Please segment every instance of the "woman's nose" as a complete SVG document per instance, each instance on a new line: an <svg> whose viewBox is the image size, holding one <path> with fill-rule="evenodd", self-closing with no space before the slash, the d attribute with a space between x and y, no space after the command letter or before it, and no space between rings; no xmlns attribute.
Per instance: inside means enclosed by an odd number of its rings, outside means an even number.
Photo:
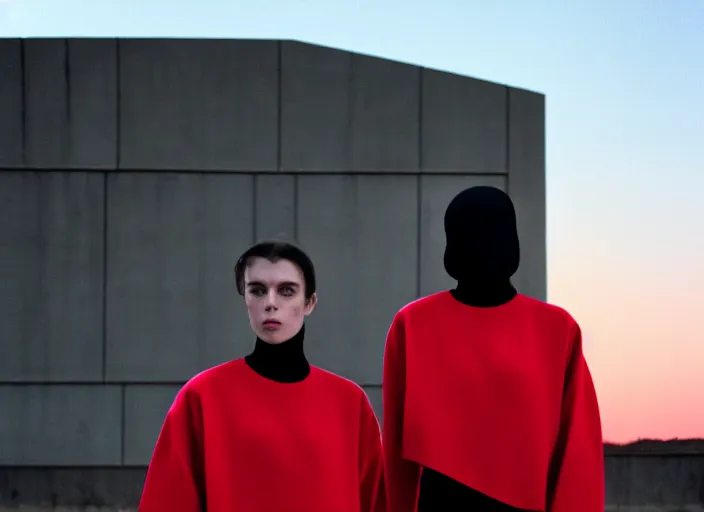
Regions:
<svg viewBox="0 0 704 512"><path fill-rule="evenodd" d="M266 305L267 310L272 309L277 307L277 301L276 303L277 298L275 292L271 292L267 294Z"/></svg>

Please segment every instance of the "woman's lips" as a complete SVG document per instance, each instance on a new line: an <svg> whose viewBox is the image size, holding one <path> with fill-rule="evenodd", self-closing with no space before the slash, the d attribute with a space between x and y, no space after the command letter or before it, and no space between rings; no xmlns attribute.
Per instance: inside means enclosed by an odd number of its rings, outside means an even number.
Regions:
<svg viewBox="0 0 704 512"><path fill-rule="evenodd" d="M274 320L265 320L263 323L264 328L268 330L275 330L279 328L281 326L281 322Z"/></svg>

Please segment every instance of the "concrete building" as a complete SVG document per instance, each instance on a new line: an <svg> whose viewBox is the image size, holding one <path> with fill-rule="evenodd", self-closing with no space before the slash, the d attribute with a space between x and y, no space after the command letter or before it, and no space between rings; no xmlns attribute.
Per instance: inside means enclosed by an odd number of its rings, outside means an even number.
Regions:
<svg viewBox="0 0 704 512"><path fill-rule="evenodd" d="M254 341L231 274L236 257L252 242L282 233L300 242L311 254L319 275L319 305L308 325L307 346L311 362L353 379L365 388L381 418L380 391L384 337L394 311L415 298L452 285L442 266L444 208L455 193L469 185L490 184L507 190L517 206L523 261L514 282L520 291L542 299L546 297L544 96L533 92L402 63L297 42L257 40L5 39L0 40L0 311L0 510L22 504L50 508L61 505L135 506L161 421L179 386L198 371L249 352Z"/></svg>

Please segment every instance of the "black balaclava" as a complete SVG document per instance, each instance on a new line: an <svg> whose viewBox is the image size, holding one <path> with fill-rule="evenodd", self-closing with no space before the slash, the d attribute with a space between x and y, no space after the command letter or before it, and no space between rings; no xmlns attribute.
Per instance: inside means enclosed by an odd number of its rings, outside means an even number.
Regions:
<svg viewBox="0 0 704 512"><path fill-rule="evenodd" d="M488 186L476 186L461 191L449 204L445 214L444 223L446 238L446 247L444 257L444 265L448 274L458 282L457 288L452 291L453 296L465 304L478 307L489 307L501 305L511 300L516 295L516 291L509 280L518 269L520 257L520 249L517 231L515 208L509 196L500 189Z"/></svg>
<svg viewBox="0 0 704 512"><path fill-rule="evenodd" d="M303 345L305 334L305 323L298 332L291 338L279 344L269 344L257 337L254 349L245 359L246 363L255 371L262 376L271 380L284 383L291 383L303 381L310 374L310 366L303 349Z"/></svg>

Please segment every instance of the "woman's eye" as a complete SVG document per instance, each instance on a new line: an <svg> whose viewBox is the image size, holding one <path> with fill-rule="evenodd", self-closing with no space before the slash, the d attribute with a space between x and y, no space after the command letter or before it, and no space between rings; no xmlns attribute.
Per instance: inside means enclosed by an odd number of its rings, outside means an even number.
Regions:
<svg viewBox="0 0 704 512"><path fill-rule="evenodd" d="M289 296L293 295L294 291L293 288L289 287L283 287L282 290L281 290L284 296Z"/></svg>

